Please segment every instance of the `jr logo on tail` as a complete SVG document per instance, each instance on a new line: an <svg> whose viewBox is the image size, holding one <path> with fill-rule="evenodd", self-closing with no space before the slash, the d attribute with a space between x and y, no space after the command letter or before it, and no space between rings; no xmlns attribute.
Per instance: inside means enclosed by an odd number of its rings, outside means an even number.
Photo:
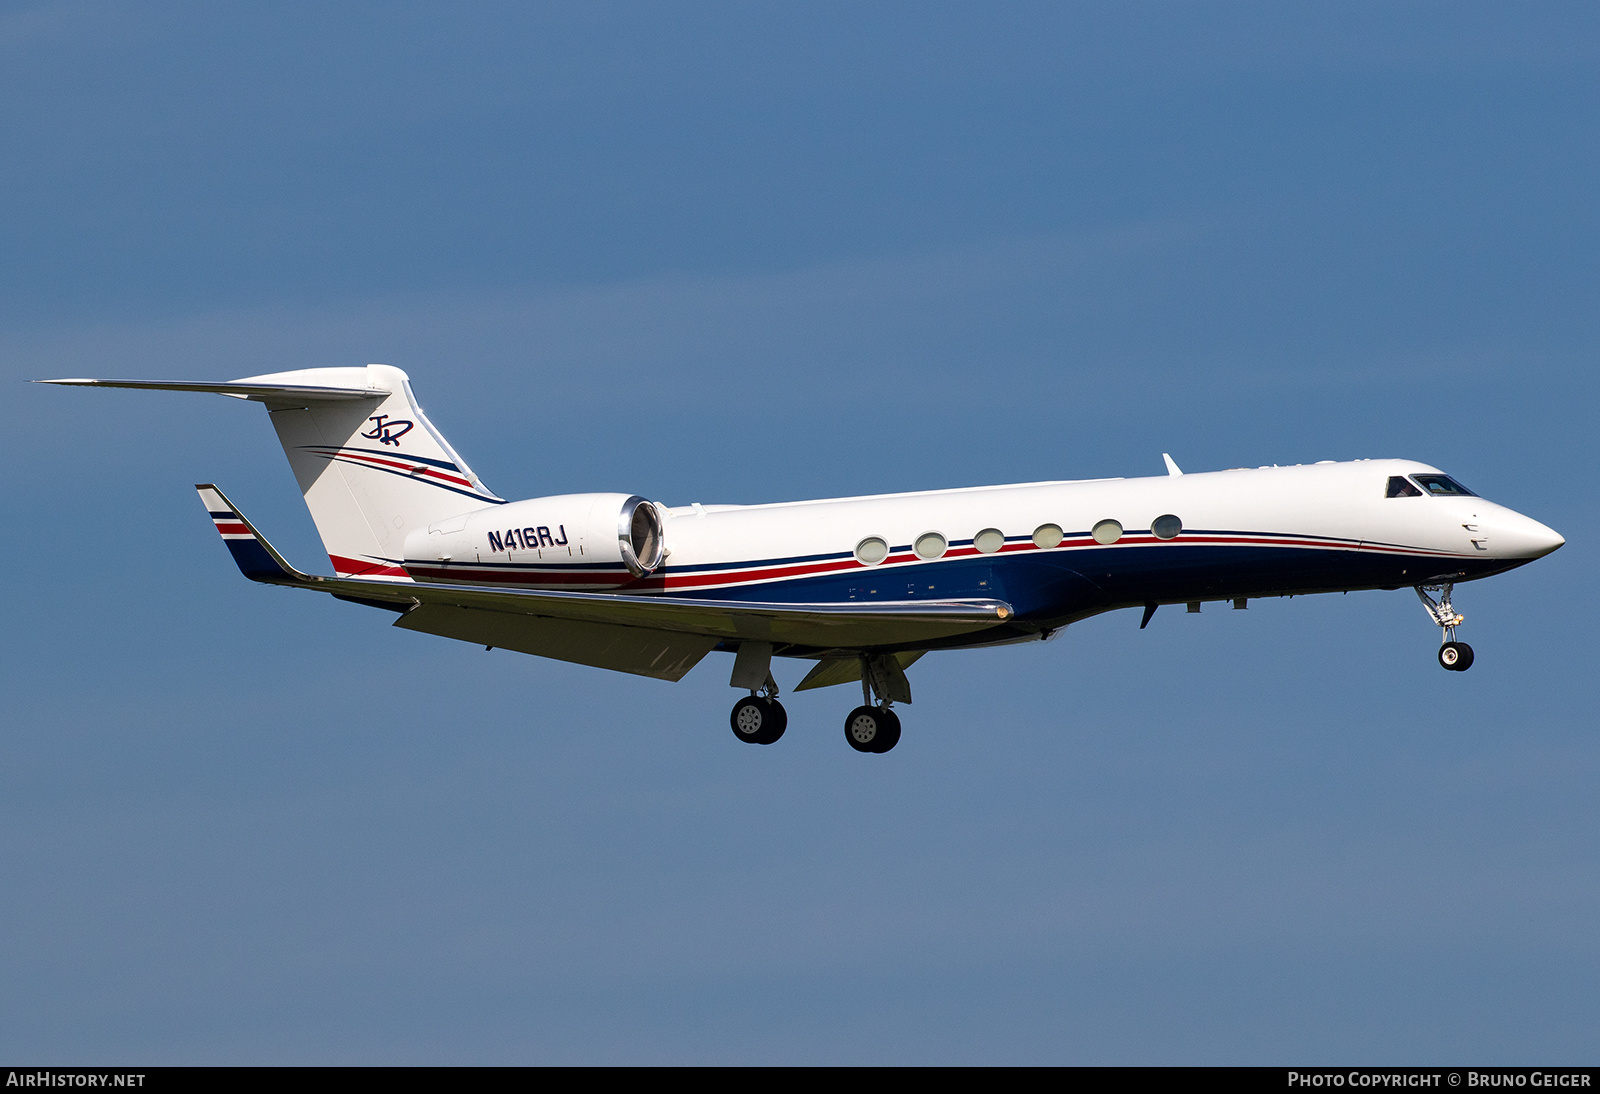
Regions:
<svg viewBox="0 0 1600 1094"><path fill-rule="evenodd" d="M387 420L389 415L378 415L367 419L377 424L372 431L361 433L362 437L378 440L381 444L399 446L401 437L415 426L411 421L401 419Z"/></svg>

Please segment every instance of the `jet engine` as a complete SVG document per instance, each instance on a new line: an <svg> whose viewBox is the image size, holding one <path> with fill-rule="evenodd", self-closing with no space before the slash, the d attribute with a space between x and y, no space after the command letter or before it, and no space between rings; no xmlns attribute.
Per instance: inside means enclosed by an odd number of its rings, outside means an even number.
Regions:
<svg viewBox="0 0 1600 1094"><path fill-rule="evenodd" d="M524 588L603 589L625 584L655 572L666 556L661 507L641 497L617 494L575 494L532 499L483 508L415 530L406 538L404 568L415 580L510 585Z"/></svg>

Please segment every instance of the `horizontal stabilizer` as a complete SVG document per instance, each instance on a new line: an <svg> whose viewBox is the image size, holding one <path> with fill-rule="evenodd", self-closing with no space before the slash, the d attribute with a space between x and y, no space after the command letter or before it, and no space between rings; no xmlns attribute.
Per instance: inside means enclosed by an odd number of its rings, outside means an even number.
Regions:
<svg viewBox="0 0 1600 1094"><path fill-rule="evenodd" d="M69 386L211 393L260 404L268 414L335 571L340 574L408 579L400 564L408 534L479 508L504 503L472 471L422 412L404 371L388 365L369 364L363 367L312 368L241 377L225 381L64 378L34 382ZM238 554L256 554L243 540L230 540Z"/></svg>
<svg viewBox="0 0 1600 1094"><path fill-rule="evenodd" d="M153 381L109 379L68 378L32 381L53 385L215 393L242 399L261 401L274 400L340 401L354 399L374 399L387 397L391 391L374 388L356 388L296 385L256 384L245 382Z"/></svg>

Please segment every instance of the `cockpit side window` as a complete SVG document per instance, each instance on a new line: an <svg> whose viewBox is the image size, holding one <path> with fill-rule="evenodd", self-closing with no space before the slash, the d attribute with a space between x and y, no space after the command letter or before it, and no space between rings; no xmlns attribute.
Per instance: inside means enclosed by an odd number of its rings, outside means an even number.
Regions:
<svg viewBox="0 0 1600 1094"><path fill-rule="evenodd" d="M1447 475L1433 475L1415 475L1411 478L1432 496L1459 496L1476 497L1477 495Z"/></svg>
<svg viewBox="0 0 1600 1094"><path fill-rule="evenodd" d="M1422 491L1403 476L1392 476L1387 479L1386 497L1390 498L1403 497L1415 497L1422 496Z"/></svg>

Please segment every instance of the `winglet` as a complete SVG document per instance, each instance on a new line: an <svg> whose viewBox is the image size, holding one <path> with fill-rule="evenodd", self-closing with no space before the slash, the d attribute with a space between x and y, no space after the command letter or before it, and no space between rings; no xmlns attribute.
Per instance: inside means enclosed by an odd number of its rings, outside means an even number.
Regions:
<svg viewBox="0 0 1600 1094"><path fill-rule="evenodd" d="M1162 454L1169 476L1180 476L1184 474L1169 454L1164 453Z"/></svg>
<svg viewBox="0 0 1600 1094"><path fill-rule="evenodd" d="M252 580L277 584L308 584L319 580L292 568L214 484L195 484L198 494L243 575Z"/></svg>

